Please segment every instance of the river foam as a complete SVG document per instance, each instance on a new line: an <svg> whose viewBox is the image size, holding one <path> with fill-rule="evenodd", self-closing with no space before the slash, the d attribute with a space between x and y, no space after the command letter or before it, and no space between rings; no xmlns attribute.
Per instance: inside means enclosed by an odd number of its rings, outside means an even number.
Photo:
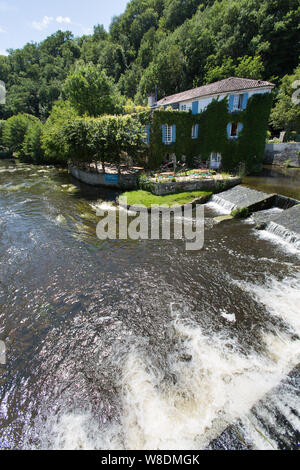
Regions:
<svg viewBox="0 0 300 470"><path fill-rule="evenodd" d="M300 301L299 276L279 280L272 279L264 286L239 282L241 288L248 291L274 315L287 324L287 330L276 333L262 332L262 339L265 349L263 353L245 353L233 339L223 334L208 335L199 326L181 321L179 312L169 328L174 341L180 344L188 358L182 358L178 352L171 353L168 358L170 375L174 380L166 380L162 371L157 369L141 348L135 347L128 354L124 363L121 384L120 424L100 426L86 415L70 414L63 415L55 424L55 448L72 449L82 448L145 449L204 449L230 425L238 421L242 423L240 430L247 445L253 448L264 449L277 448L278 444L258 420L252 410L269 393L275 390L300 360L300 339L300 326L299 305ZM278 393L273 392L273 401L300 431L300 422L290 409L300 407L294 392L290 401L291 389L285 388ZM274 422L274 417L268 408L261 405L259 413L265 416L265 421Z"/></svg>

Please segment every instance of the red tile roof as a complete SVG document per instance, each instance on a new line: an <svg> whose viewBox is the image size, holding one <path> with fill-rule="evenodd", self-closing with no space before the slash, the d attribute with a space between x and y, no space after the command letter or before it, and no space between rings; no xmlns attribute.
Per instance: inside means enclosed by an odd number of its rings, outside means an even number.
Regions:
<svg viewBox="0 0 300 470"><path fill-rule="evenodd" d="M206 96L230 92L240 91L248 89L255 89L269 87L275 87L274 84L266 81L233 77L229 77L231 78L226 79L206 85L169 96L162 99L158 101L157 106L162 106L187 100Z"/></svg>

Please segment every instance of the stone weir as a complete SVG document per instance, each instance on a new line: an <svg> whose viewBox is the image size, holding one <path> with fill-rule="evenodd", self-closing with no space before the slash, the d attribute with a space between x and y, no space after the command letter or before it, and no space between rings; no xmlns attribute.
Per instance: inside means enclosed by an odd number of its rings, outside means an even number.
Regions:
<svg viewBox="0 0 300 470"><path fill-rule="evenodd" d="M231 213L232 210L237 209L248 208L249 212L254 212L268 209L276 205L277 194L269 194L240 185L233 188L213 196L211 202L216 204L227 213Z"/></svg>
<svg viewBox="0 0 300 470"><path fill-rule="evenodd" d="M283 211L278 215L274 216L266 225L266 230L274 235L276 235L285 241L293 245L295 248L300 249L300 203L292 207Z"/></svg>

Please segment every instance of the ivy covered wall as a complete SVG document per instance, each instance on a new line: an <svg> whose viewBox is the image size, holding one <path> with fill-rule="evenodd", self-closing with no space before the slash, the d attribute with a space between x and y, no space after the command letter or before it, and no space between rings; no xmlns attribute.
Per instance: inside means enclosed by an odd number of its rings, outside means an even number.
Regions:
<svg viewBox="0 0 300 470"><path fill-rule="evenodd" d="M169 110L156 110L151 114L142 118L144 123L150 125L149 139L149 167L156 170L169 154L175 154L179 160L185 154L189 166L193 165L193 158L201 156L202 160L208 160L212 152L222 154L222 169L229 171L236 171L240 163L245 163L247 171L251 171L260 167L263 159L268 121L272 103L273 94L256 94L249 98L246 109L238 112L228 112L228 97L220 101L214 99L203 112L194 115L190 112ZM162 125L176 125L176 141L167 144L163 142L163 136ZM236 139L230 139L228 135L228 123L238 123L243 125ZM198 134L196 138L192 138L192 126L198 124Z"/></svg>

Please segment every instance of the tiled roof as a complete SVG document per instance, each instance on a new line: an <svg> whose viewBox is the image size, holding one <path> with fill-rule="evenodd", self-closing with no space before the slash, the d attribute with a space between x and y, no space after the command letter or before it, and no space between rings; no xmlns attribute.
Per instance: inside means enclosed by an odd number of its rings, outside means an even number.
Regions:
<svg viewBox="0 0 300 470"><path fill-rule="evenodd" d="M206 96L230 92L240 91L248 89L253 89L269 87L274 87L276 86L272 83L265 81L243 78L231 77L226 79L203 86L189 90L166 97L158 101L157 106L162 106L187 100Z"/></svg>

